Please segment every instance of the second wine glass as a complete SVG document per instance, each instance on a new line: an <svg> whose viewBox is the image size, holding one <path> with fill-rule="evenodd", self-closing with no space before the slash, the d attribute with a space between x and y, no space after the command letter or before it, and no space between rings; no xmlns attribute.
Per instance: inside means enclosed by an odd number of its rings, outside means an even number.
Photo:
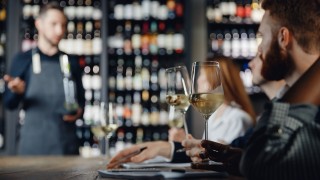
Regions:
<svg viewBox="0 0 320 180"><path fill-rule="evenodd" d="M208 140L208 119L215 111L224 101L224 93L222 85L222 79L220 71L219 63L215 61L206 61L202 62L194 62L192 65L192 71L191 76L192 80L191 84L191 94L189 97L190 102L197 111L201 113L205 120L205 140Z"/></svg>
<svg viewBox="0 0 320 180"><path fill-rule="evenodd" d="M188 100L188 96L190 95L191 85L189 74L186 67L184 66L178 66L174 67L168 68L166 69L167 85L167 90L166 101L171 107L171 111L174 106L174 110L181 113L183 116L183 118L175 118L169 119L169 123L170 127L175 127L180 128L184 125L185 133L188 134L188 129L186 121L185 114L188 109L190 104Z"/></svg>
<svg viewBox="0 0 320 180"><path fill-rule="evenodd" d="M113 103L109 103L107 107L104 102L101 102L100 107L100 118L91 128L91 130L95 136L99 139L100 143L104 144L105 143L105 148L104 148L107 158L110 158L109 147L109 140L113 133L114 132L115 132L118 127L118 122L117 118L115 118L114 114ZM100 144L100 149L102 152L103 148ZM105 142L103 143L100 141L105 140Z"/></svg>

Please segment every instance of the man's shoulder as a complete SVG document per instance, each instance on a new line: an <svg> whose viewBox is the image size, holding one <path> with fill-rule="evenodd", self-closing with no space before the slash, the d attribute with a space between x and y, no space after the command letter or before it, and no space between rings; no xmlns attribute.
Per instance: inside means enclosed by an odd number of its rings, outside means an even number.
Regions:
<svg viewBox="0 0 320 180"><path fill-rule="evenodd" d="M318 112L316 116L315 121L316 123L320 124L320 106L318 106Z"/></svg>
<svg viewBox="0 0 320 180"><path fill-rule="evenodd" d="M14 57L15 60L18 61L30 61L32 58L32 51L30 50L23 52L18 52Z"/></svg>

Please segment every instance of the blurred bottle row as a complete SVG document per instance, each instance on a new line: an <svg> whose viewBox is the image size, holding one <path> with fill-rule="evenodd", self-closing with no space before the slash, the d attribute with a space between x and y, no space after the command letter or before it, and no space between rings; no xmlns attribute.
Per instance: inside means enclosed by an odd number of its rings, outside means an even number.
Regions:
<svg viewBox="0 0 320 180"><path fill-rule="evenodd" d="M246 1L240 0L207 0L207 5L206 16L209 22L212 23L243 23L247 24L258 23L260 22L264 12L262 8L261 8L259 4L259 0L244 0Z"/></svg>
<svg viewBox="0 0 320 180"><path fill-rule="evenodd" d="M120 0L111 2L109 7L110 11L109 15L110 19L123 20L146 20L153 19L164 20L171 19L180 18L184 16L184 6L181 0L141 0L137 1L127 0Z"/></svg>
<svg viewBox="0 0 320 180"><path fill-rule="evenodd" d="M209 42L210 40L210 45L209 53L217 54L221 54L228 57L232 57L233 59L242 58L250 59L254 57L256 55L257 51L258 43L259 45L261 38L257 37L253 29L247 29L249 30L243 29L237 29L235 28L231 30L227 29L217 29L210 33L210 37Z"/></svg>

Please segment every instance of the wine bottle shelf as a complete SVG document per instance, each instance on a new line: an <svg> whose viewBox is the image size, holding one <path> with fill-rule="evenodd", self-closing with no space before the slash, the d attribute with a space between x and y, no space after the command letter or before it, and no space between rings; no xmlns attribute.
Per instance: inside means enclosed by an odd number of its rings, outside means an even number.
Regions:
<svg viewBox="0 0 320 180"><path fill-rule="evenodd" d="M208 57L212 57L216 55L222 55L232 58L241 68L241 76L248 92L250 94L260 93L262 91L259 88L252 85L252 75L248 65L249 61L256 56L258 44L260 43L260 38L256 36L263 13L263 11L260 6L259 1L255 0L247 1L241 1L233 0L229 1L221 0L207 0L206 3L207 9L206 14L208 33Z"/></svg>
<svg viewBox="0 0 320 180"><path fill-rule="evenodd" d="M141 24L145 22L153 22L162 23L171 24L175 23L182 22L184 21L184 17L177 17L173 19L167 19L163 20L154 18L142 19L138 20L134 19L121 19L119 20L112 17L110 17L109 16L108 21L114 25L123 24L128 21L130 21L135 24Z"/></svg>
<svg viewBox="0 0 320 180"><path fill-rule="evenodd" d="M237 28L235 27L240 28L250 28L257 29L259 25L259 23L243 23L227 22L224 23L220 22L221 23L214 22L210 22L209 20L208 25L209 28L221 27L232 28L230 27Z"/></svg>

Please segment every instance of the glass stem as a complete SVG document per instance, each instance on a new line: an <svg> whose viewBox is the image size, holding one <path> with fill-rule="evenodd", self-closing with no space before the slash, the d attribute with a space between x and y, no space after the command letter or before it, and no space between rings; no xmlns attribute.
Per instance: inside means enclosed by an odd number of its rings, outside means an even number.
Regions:
<svg viewBox="0 0 320 180"><path fill-rule="evenodd" d="M111 158L110 150L109 147L109 143L110 135L106 135L108 136L105 136L105 155L107 159Z"/></svg>
<svg viewBox="0 0 320 180"><path fill-rule="evenodd" d="M208 121L206 118L205 123L205 140L208 140Z"/></svg>
<svg viewBox="0 0 320 180"><path fill-rule="evenodd" d="M184 128L186 136L190 133L188 133L188 128L186 120L186 117L185 113L187 113L183 111L182 114L183 114Z"/></svg>

